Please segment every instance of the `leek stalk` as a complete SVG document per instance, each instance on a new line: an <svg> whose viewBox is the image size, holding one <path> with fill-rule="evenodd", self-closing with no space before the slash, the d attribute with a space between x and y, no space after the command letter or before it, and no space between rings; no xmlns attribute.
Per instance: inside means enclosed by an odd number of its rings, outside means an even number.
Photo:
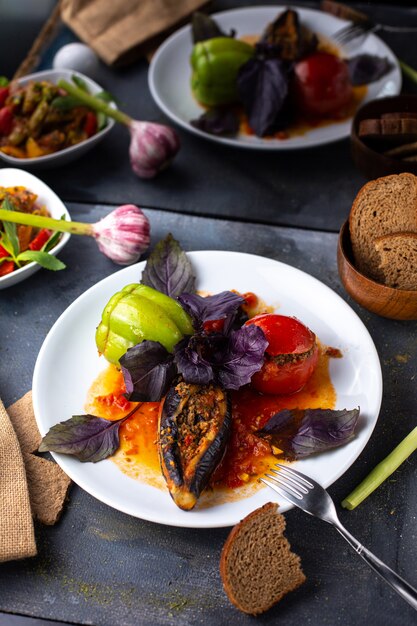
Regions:
<svg viewBox="0 0 417 626"><path fill-rule="evenodd" d="M401 465L417 448L417 426L396 446L392 452L373 469L370 473L341 503L343 507L352 510L355 508L365 499Z"/></svg>

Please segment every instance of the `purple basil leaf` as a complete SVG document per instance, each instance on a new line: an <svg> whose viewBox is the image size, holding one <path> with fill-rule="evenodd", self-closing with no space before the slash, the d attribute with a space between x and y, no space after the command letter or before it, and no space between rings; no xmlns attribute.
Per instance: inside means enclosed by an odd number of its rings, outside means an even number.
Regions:
<svg viewBox="0 0 417 626"><path fill-rule="evenodd" d="M261 369L264 359L264 353L268 343L261 328L255 325L249 325L230 333L227 349L224 354L222 361L217 372L217 381L226 389L238 389L242 386L249 383L253 374Z"/></svg>
<svg viewBox="0 0 417 626"><path fill-rule="evenodd" d="M263 137L277 123L277 119L284 106L288 93L288 77L285 63L275 58L263 58L255 57L246 62L239 70L237 81L238 92L249 120L249 124L258 137Z"/></svg>
<svg viewBox="0 0 417 626"><path fill-rule="evenodd" d="M216 21L211 17L200 12L195 12L192 16L191 27L193 43L219 37L234 37L236 33L236 30L231 30L230 35L221 30Z"/></svg>
<svg viewBox="0 0 417 626"><path fill-rule="evenodd" d="M377 81L391 69L391 62L386 58L368 54L361 54L347 60L346 62L349 70L350 79L353 85L365 85Z"/></svg>
<svg viewBox="0 0 417 626"><path fill-rule="evenodd" d="M236 135L239 129L239 120L235 112L227 108L213 108L204 113L198 118L190 121L191 125L200 130L209 134L220 136L232 136Z"/></svg>
<svg viewBox="0 0 417 626"><path fill-rule="evenodd" d="M257 432L258 435L266 438L274 445L283 451L285 455L292 459L298 459L342 445L348 442L353 438L359 415L359 409L346 410L316 409L296 409L290 410L286 409L272 416L265 426Z"/></svg>
<svg viewBox="0 0 417 626"><path fill-rule="evenodd" d="M142 275L141 283L174 298L184 292L191 292L195 291L195 278L190 261L178 242L174 239L172 235L168 233L167 237L159 242L149 257Z"/></svg>
<svg viewBox="0 0 417 626"><path fill-rule="evenodd" d="M174 349L174 355L175 363L179 372L187 383L206 385L210 383L214 378L213 365L205 358L204 354L206 346L206 337L197 335L190 337L186 337L177 344Z"/></svg>
<svg viewBox="0 0 417 626"><path fill-rule="evenodd" d="M225 291L211 296L203 297L196 294L184 293L177 299L188 314L192 317L195 329L201 329L204 323L211 320L226 319L230 316L234 317L240 305L244 303L244 297L229 291Z"/></svg>
<svg viewBox="0 0 417 626"><path fill-rule="evenodd" d="M134 412L136 408L125 417L114 421L108 420L90 415L76 415L71 418L52 427L43 438L38 450L41 452L50 451L76 456L81 462L98 462L112 455L119 448L119 429L122 422Z"/></svg>
<svg viewBox="0 0 417 626"><path fill-rule="evenodd" d="M136 402L141 401L149 401L153 402L160 401L167 391L169 386L176 374L176 370L173 360L173 355L168 352L165 347L158 342L145 340L129 349L120 359L120 362L125 383L127 395L130 401Z"/></svg>

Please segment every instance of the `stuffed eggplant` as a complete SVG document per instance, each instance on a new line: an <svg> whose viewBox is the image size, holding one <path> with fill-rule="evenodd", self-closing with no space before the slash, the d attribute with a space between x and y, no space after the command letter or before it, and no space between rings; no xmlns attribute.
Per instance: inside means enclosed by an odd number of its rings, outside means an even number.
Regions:
<svg viewBox="0 0 417 626"><path fill-rule="evenodd" d="M229 394L219 386L188 384L181 380L170 388L161 406L159 421L159 430L158 449L161 468L171 496L179 508L190 511L195 505L201 493L207 485L213 472L222 458L231 428L231 412Z"/></svg>

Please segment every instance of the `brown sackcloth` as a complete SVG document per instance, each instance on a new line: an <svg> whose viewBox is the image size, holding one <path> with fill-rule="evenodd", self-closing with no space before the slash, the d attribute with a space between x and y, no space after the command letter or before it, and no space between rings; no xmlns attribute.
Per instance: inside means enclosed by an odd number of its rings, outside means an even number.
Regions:
<svg viewBox="0 0 417 626"><path fill-rule="evenodd" d="M25 467L31 507L33 517L42 523L48 525L55 524L61 513L71 480L55 462L31 454L38 449L41 440L41 436L36 424L32 403L32 394L29 392L7 410L19 442Z"/></svg>
<svg viewBox="0 0 417 626"><path fill-rule="evenodd" d="M0 399L0 562L34 556L37 552L36 548L29 496L25 468L18 440L3 404Z"/></svg>
<svg viewBox="0 0 417 626"><path fill-rule="evenodd" d="M107 65L124 65L135 60L149 51L157 42L156 37L178 25L188 16L207 2L207 0L61 0L61 18L77 35L80 39L90 46Z"/></svg>

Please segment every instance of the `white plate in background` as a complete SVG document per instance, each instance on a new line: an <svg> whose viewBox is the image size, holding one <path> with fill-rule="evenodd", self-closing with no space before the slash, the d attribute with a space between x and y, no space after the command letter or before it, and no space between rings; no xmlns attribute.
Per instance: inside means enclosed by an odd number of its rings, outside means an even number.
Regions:
<svg viewBox="0 0 417 626"><path fill-rule="evenodd" d="M313 129L302 135L283 140L275 139L267 139L241 134L234 138L211 135L191 126L190 121L199 117L205 110L193 97L190 85L191 74L190 57L193 45L190 25L187 25L168 38L158 49L152 59L149 70L148 81L151 93L156 103L165 114L183 128L205 139L242 148L272 150L285 150L307 148L329 143L349 136L352 118ZM268 23L276 19L280 12L285 10L286 6L267 6L236 9L211 15L225 32L235 29L237 38L247 35L261 35ZM388 46L374 34L369 34L364 43L350 54L348 49L342 51L345 57L366 53L389 58L393 68L384 77L368 86L367 94L361 104L378 97L397 95L401 88L401 73L397 59ZM349 23L325 12L298 7L290 7L298 12L301 24L331 40L334 34Z"/></svg>

